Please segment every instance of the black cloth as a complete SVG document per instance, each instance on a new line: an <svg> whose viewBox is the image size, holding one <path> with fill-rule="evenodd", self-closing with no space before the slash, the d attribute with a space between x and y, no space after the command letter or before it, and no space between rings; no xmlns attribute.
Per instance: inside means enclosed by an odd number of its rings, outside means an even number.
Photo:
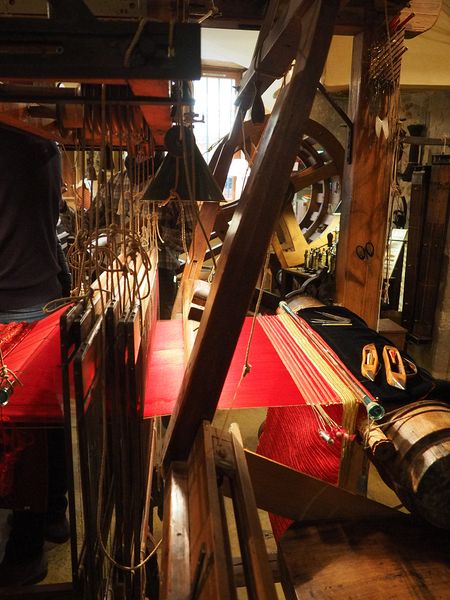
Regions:
<svg viewBox="0 0 450 600"><path fill-rule="evenodd" d="M35 307L61 296L61 285L58 278L61 272L58 252L64 260L64 255L57 238L57 226L61 194L61 163L58 147L54 143L32 135L0 126L0 311L11 311ZM64 513L66 508L66 485L64 430L49 429L47 433L48 449L48 512L14 511L11 534L5 549L5 560L13 562L32 558L42 552L47 520ZM44 467L36 464L36 470Z"/></svg>
<svg viewBox="0 0 450 600"><path fill-rule="evenodd" d="M61 288L57 277L60 270L58 260L56 231L61 193L61 165L59 151L55 143L29 134L3 127L0 130L0 310L9 310L44 304L48 301L61 295Z"/></svg>
<svg viewBox="0 0 450 600"><path fill-rule="evenodd" d="M162 320L167 320L171 318L171 314L177 291L177 286L175 280L175 273L173 270L162 268L158 268L159 292L159 318Z"/></svg>
<svg viewBox="0 0 450 600"><path fill-rule="evenodd" d="M387 338L368 327L364 320L348 309L338 306L324 306L316 308L306 308L298 311L298 315L308 323L336 353L345 365L369 392L383 403L387 402L406 403L413 402L428 396L435 386L434 379L425 369L418 367L416 375L408 376L405 390L395 388L387 383L383 364L382 353L385 345L394 345ZM362 348L368 343L375 343L381 367L373 383L361 374ZM311 321L325 318L320 312L327 313L351 319L351 326L337 326L329 327L314 323ZM400 351L401 356L415 362L407 353Z"/></svg>

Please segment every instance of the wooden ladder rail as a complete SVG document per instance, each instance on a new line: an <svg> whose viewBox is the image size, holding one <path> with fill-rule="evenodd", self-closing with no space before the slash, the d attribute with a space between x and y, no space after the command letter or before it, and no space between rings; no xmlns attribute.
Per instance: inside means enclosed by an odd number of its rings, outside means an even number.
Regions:
<svg viewBox="0 0 450 600"><path fill-rule="evenodd" d="M230 541L228 532L230 512L225 510L224 495L229 494L233 500L234 515L238 532L248 596L250 600L276 600L276 594L257 509L243 448L234 434L217 430L205 421L199 431L187 461L173 461L166 482L164 503L163 540L161 570L161 600L237 600Z"/></svg>

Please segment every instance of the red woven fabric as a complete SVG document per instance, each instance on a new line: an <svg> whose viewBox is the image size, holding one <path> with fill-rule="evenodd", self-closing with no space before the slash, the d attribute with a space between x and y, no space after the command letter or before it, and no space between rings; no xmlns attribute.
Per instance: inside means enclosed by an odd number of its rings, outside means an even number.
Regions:
<svg viewBox="0 0 450 600"><path fill-rule="evenodd" d="M8 355L21 341L34 326L36 323L13 322L6 324L0 324L0 346L4 360Z"/></svg>
<svg viewBox="0 0 450 600"><path fill-rule="evenodd" d="M329 444L318 435L318 424L310 406L293 406L282 408L268 408L265 425L257 449L258 453L269 458L301 472L337 486L339 472L341 449L341 442L336 438L333 444ZM274 514L269 514L275 538L278 541L292 521ZM340 422L342 415L342 405L326 406L326 411L336 422Z"/></svg>
<svg viewBox="0 0 450 600"><path fill-rule="evenodd" d="M304 399L260 325L256 323L249 357L250 373L245 376L235 396L236 390L242 373L252 321L252 318L246 318L221 395L218 409L237 408L251 408L269 406L290 406L306 403ZM181 321L157 321L150 356L145 397L144 416L147 418L158 415L170 414L173 410L181 385L184 372L183 331ZM205 364L205 370L210 367Z"/></svg>
<svg viewBox="0 0 450 600"><path fill-rule="evenodd" d="M318 435L319 425L311 406L307 405L305 399L309 389L326 404L340 401L314 366L303 356L299 355L296 359L301 360L306 378L304 391L300 392L258 321L255 327L249 359L251 367L250 373L244 378L235 397L236 389L242 372L252 320L246 318L221 395L218 408L223 410L228 408L275 407L268 410L266 424L257 451L261 454L302 472L332 484L337 484L341 451L341 441L336 437L333 444L329 444ZM184 372L183 333L181 321L159 321L156 326L150 362L146 393L145 417L171 413L179 392ZM279 539L291 521L275 515L270 515L275 537ZM342 404L334 404L325 408L328 413L338 424L342 417ZM281 331L285 344L290 343Z"/></svg>
<svg viewBox="0 0 450 600"><path fill-rule="evenodd" d="M62 313L67 308L62 308L39 321L29 324L17 324L16 329L11 325L2 325L0 331L0 342L6 366L16 374L23 385L14 385L14 391L8 404L0 410L0 421L4 423L13 422L37 423L57 422L62 420L62 392L61 373L59 320ZM17 332L15 336L10 335L13 331Z"/></svg>
<svg viewBox="0 0 450 600"><path fill-rule="evenodd" d="M337 439L331 446L318 436L318 423L311 407L306 405L304 393L300 392L260 325L256 322L249 360L251 368L236 392L243 367L252 320L248 318L245 322L220 399L219 408L243 408L267 406L285 408L269 408L266 425L257 452L291 467L333 484L337 483L341 445ZM61 384L59 320L62 309L41 321L21 327L1 327L5 338L0 340L8 368L14 371L23 383L23 387L17 385L8 405L0 410L0 418L3 423L13 422L38 423L59 422L62 417L62 388ZM156 325L152 345L145 397L145 417L171 413L178 395L184 372L183 330L181 321L158 321ZM276 516L271 516L274 532L278 540L290 522ZM334 404L325 410L340 423L342 407ZM316 391L323 387L325 404L330 400L326 387L315 375L312 382Z"/></svg>

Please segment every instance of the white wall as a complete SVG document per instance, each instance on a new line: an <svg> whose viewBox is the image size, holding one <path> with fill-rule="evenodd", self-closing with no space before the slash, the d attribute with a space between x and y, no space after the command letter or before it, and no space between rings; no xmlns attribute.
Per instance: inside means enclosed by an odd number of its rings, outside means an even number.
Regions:
<svg viewBox="0 0 450 600"><path fill-rule="evenodd" d="M401 86L443 87L450 86L450 0L444 0L441 12L435 25L428 31L424 33L406 41L407 50L402 59ZM202 28L202 59L210 61L232 62L247 69L250 64L257 38L258 32L254 31L210 29ZM334 36L323 78L324 85L331 91L346 88L350 80L350 76L352 45L352 36ZM264 95L265 104L273 105L273 89Z"/></svg>

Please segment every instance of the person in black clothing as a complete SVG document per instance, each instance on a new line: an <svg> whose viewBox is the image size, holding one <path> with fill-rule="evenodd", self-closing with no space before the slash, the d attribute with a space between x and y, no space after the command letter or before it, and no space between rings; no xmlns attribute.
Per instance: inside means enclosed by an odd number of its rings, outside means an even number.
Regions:
<svg viewBox="0 0 450 600"><path fill-rule="evenodd" d="M56 231L61 197L61 162L59 150L56 144L27 133L1 126L0 135L0 323L19 321L31 322L46 317L42 307L48 302L62 296L60 253ZM0 566L0 586L34 583L44 578L47 572L47 563L43 547L45 538L58 542L66 541L69 536L69 527L65 514L66 508L65 453L63 429L48 429L48 467L49 471L48 512L44 514L13 510L12 526L3 561Z"/></svg>

